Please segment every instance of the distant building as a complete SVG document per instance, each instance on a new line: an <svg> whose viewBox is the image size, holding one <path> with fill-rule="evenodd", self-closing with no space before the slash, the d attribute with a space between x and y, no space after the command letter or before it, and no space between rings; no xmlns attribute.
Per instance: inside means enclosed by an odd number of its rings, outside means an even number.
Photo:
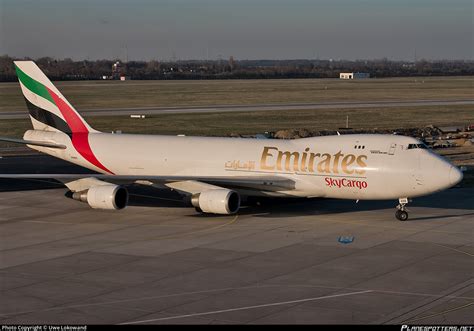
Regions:
<svg viewBox="0 0 474 331"><path fill-rule="evenodd" d="M112 66L112 71L111 75L112 79L116 79L119 80L121 75L122 75L122 66L120 62L121 61L116 61Z"/></svg>
<svg viewBox="0 0 474 331"><path fill-rule="evenodd" d="M370 78L370 74L368 73L363 73L357 72L355 73L352 72L348 73L340 73L340 79L361 79Z"/></svg>

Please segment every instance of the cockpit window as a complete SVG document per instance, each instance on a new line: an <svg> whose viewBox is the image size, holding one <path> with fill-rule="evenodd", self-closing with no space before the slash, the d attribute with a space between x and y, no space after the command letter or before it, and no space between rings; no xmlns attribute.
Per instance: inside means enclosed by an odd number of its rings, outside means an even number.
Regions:
<svg viewBox="0 0 474 331"><path fill-rule="evenodd" d="M408 149L416 149L418 148L423 149L427 149L428 147L424 144L409 144L407 148Z"/></svg>

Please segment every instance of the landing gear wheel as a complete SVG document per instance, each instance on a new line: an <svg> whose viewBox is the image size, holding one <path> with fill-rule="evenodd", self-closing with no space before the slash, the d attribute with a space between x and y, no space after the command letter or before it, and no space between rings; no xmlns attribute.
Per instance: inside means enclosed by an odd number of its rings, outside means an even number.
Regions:
<svg viewBox="0 0 474 331"><path fill-rule="evenodd" d="M395 215L398 220L402 221L406 221L408 218L408 213L406 211L402 210L397 210Z"/></svg>
<svg viewBox="0 0 474 331"><path fill-rule="evenodd" d="M196 212L201 213L203 213L202 209L198 207L195 207Z"/></svg>
<svg viewBox="0 0 474 331"><path fill-rule="evenodd" d="M399 205L397 206L397 210L395 214L396 218L401 221L406 221L408 218L408 214L405 206L408 204L409 200L408 198L399 198Z"/></svg>

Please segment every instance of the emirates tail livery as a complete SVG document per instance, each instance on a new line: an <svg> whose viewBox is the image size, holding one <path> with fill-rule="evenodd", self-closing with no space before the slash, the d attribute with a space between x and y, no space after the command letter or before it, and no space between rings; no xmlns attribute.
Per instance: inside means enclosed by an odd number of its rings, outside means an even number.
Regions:
<svg viewBox="0 0 474 331"><path fill-rule="evenodd" d="M36 174L0 175L3 178L54 178L63 182L71 192L74 199L88 203L92 208L105 209L122 209L128 205L128 193L125 184L164 185L182 193L199 212L219 214L232 214L239 211L242 196L309 197L363 200L399 199L395 217L403 221L409 217L405 207L409 199L446 189L460 182L463 173L444 159L431 152L418 140L407 136L360 134L317 137L292 140L278 140L119 134L102 133L93 129L87 123L45 75L33 61L15 61L18 79L31 117L33 129L25 132L23 139L0 138L1 140L25 144L33 149L98 172L94 174L81 175L75 174L40 175Z"/></svg>

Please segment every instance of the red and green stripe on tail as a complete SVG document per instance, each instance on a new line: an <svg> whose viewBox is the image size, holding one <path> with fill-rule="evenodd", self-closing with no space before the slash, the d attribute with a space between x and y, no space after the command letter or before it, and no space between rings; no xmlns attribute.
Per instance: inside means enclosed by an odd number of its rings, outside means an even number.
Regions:
<svg viewBox="0 0 474 331"><path fill-rule="evenodd" d="M26 101L32 117L69 135L73 145L77 152L93 165L111 174L113 173L101 163L94 154L89 143L89 136L90 132L86 123L74 109L62 98L50 88L44 85L31 77L15 65L16 72L19 80L24 87L33 94L46 100L58 109L64 120L55 114L35 104L25 96Z"/></svg>

